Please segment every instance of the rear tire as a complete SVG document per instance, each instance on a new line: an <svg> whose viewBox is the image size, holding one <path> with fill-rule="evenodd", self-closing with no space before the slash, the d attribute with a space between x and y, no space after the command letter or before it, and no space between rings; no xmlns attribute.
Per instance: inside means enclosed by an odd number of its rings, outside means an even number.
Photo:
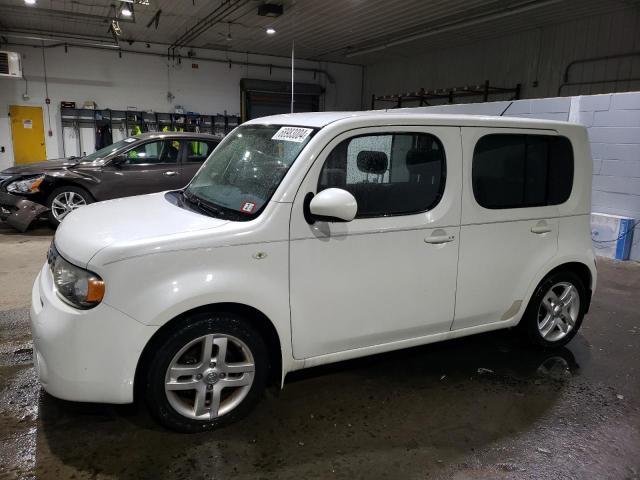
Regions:
<svg viewBox="0 0 640 480"><path fill-rule="evenodd" d="M48 219L52 227L56 228L64 218L69 213L79 207L93 203L93 199L89 193L82 188L74 186L64 186L55 189L47 198L46 205L49 208Z"/></svg>
<svg viewBox="0 0 640 480"><path fill-rule="evenodd" d="M266 386L269 368L269 358L264 340L245 318L235 313L219 312L210 313L204 312L188 317L186 321L160 341L156 350L150 356L145 377L145 399L151 414L165 427L179 432L190 433L214 429L234 422L246 415L260 399Z"/></svg>
<svg viewBox="0 0 640 480"><path fill-rule="evenodd" d="M576 334L582 323L588 299L586 290L581 278L571 271L560 271L548 276L538 285L520 322L519 327L529 341L534 345L546 348L557 348L566 345Z"/></svg>

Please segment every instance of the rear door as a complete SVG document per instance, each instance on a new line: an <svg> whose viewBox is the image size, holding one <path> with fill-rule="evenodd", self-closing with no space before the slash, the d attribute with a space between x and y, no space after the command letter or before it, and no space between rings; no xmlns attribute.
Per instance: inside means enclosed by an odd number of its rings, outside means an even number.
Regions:
<svg viewBox="0 0 640 480"><path fill-rule="evenodd" d="M564 138L549 130L470 128L462 128L464 159L464 174L458 279L455 317L452 330L509 320L521 314L526 307L524 303L532 281L557 252L560 211L558 205L566 200L570 191L562 186L572 182L572 169L567 169L556 159L558 151L566 147Z"/></svg>
<svg viewBox="0 0 640 480"><path fill-rule="evenodd" d="M126 158L125 162L118 164L111 162L102 169L102 180L98 188L97 200L151 193L183 187L179 160L182 140L170 139L163 139L150 141L137 145L124 153Z"/></svg>

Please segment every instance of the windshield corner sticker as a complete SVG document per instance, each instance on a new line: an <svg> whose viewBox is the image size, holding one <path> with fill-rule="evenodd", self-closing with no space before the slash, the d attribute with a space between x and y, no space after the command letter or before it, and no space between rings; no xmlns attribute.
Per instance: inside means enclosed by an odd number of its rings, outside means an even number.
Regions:
<svg viewBox="0 0 640 480"><path fill-rule="evenodd" d="M300 143L304 142L307 137L312 133L313 129L308 128L294 127L281 127L275 134L272 138L272 140L279 140Z"/></svg>
<svg viewBox="0 0 640 480"><path fill-rule="evenodd" d="M241 206L240 211L244 213L251 214L255 210L256 204L253 202L244 201Z"/></svg>

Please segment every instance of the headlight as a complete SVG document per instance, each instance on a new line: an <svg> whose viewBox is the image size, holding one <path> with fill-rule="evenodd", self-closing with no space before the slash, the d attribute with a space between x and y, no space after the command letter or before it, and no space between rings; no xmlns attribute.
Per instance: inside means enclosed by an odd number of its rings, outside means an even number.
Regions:
<svg viewBox="0 0 640 480"><path fill-rule="evenodd" d="M7 186L7 191L9 192L25 194L26 193L35 193L39 191L39 187L45 178L44 175L39 176L12 182Z"/></svg>
<svg viewBox="0 0 640 480"><path fill-rule="evenodd" d="M67 303L79 309L89 309L98 305L104 297L105 287L104 281L96 274L76 266L66 261L57 251L52 242L47 259L52 273L54 285L59 296Z"/></svg>

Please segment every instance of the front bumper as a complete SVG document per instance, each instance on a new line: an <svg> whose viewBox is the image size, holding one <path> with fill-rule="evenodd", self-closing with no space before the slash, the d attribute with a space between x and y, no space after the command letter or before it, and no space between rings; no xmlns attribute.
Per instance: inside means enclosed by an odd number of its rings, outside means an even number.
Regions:
<svg viewBox="0 0 640 480"><path fill-rule="evenodd" d="M137 364L144 347L158 327L144 325L121 312L103 303L90 310L76 310L59 299L53 287L52 276L46 263L36 278L32 291L31 324L34 346L34 362L40 382L46 391L56 397L67 400L106 403L129 403L133 401L133 386Z"/></svg>
<svg viewBox="0 0 640 480"><path fill-rule="evenodd" d="M0 192L0 218L21 232L26 231L30 224L36 219L49 210L46 206L42 205L19 196L13 195L6 192Z"/></svg>

